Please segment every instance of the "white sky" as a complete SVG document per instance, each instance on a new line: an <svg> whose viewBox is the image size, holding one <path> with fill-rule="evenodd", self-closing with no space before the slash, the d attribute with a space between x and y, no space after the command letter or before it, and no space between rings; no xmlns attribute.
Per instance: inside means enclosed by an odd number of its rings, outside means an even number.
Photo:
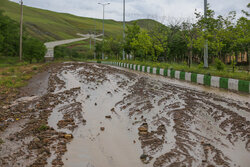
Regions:
<svg viewBox="0 0 250 167"><path fill-rule="evenodd" d="M194 12L196 8L199 12L203 12L204 7L203 6L204 0L126 0L126 19L127 21L144 18L149 18L157 20L164 23L167 19L169 21L177 19L194 19L195 17ZM97 4L99 2L110 2L110 5L106 6L105 11L105 19L113 19L118 21L122 21L123 0L23 0L25 5L45 9L60 12L66 13L70 13L76 15L86 17L98 18L102 18L102 6ZM238 17L242 15L241 12L242 9L247 10L246 6L249 2L249 0L208 0L208 2L217 15L226 15L228 12L233 10L237 12ZM12 1L18 2L21 0L13 0Z"/></svg>

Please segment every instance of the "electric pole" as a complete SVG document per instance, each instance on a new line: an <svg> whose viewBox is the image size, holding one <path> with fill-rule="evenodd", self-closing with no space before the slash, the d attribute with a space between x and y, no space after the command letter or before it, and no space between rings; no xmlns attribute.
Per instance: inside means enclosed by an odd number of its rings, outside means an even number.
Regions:
<svg viewBox="0 0 250 167"><path fill-rule="evenodd" d="M22 41L23 27L23 1L21 0L21 10L20 25L20 41L19 56L21 62L22 60Z"/></svg>
<svg viewBox="0 0 250 167"><path fill-rule="evenodd" d="M90 50L92 49L92 45L91 47L92 43L92 34L90 30L91 35L90 33Z"/></svg>
<svg viewBox="0 0 250 167"><path fill-rule="evenodd" d="M204 50L204 68L208 68L208 41L209 40L205 39ZM207 0L204 0L204 17L206 21L205 24L205 33L207 29L207 27L206 29L207 25Z"/></svg>
<svg viewBox="0 0 250 167"><path fill-rule="evenodd" d="M125 0L123 0L123 45L125 41ZM123 47L123 60L125 60L125 51Z"/></svg>
<svg viewBox="0 0 250 167"><path fill-rule="evenodd" d="M103 6L103 39L102 43L104 43L104 20L105 16L104 18L105 10L105 6L111 4L109 3L98 3L98 4ZM104 59L104 55L103 50L102 48L102 59Z"/></svg>
<svg viewBox="0 0 250 167"><path fill-rule="evenodd" d="M96 44L96 38L95 40L96 36L96 22L95 20L95 24L94 35L94 49L95 47L94 54L94 59L96 59L96 46L95 48Z"/></svg>

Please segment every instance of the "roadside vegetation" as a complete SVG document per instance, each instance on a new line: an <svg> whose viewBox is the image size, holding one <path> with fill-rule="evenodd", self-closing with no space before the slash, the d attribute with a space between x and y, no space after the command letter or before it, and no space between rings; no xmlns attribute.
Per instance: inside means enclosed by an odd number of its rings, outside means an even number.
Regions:
<svg viewBox="0 0 250 167"><path fill-rule="evenodd" d="M54 53L56 62L57 61L59 60L64 61L62 60L80 61L85 61L89 59L93 59L94 53L94 44L92 40L92 47L90 50L90 46L89 41L79 41L73 43L62 45L55 47Z"/></svg>
<svg viewBox="0 0 250 167"><path fill-rule="evenodd" d="M200 12L195 11L197 22L193 23L188 21L179 22L166 26L162 24L156 24L152 23L146 27L148 29L141 29L139 25L135 22L131 25L127 26L125 42L123 42L121 38L110 37L95 47L97 53L101 53L102 51L111 59L126 62L147 65L153 65L159 67L167 67L177 70L194 72L246 80L250 80L250 56L249 52L250 44L250 26L249 13L243 10L242 11L245 16L237 19L236 12L232 11L226 16L215 16L215 12L211 9L209 7L207 11L208 18L206 19ZM206 39L208 42L209 54L208 58L209 64L209 68L204 68L203 60L204 52L204 44ZM122 60L122 51L123 47L126 53L126 61ZM248 4L246 9L250 9L250 4Z"/></svg>
<svg viewBox="0 0 250 167"><path fill-rule="evenodd" d="M4 56L6 58L0 58L2 60L0 64L2 64L7 61L15 61L19 55L19 27L18 23L11 19L7 16L3 14L3 11L0 11L0 57ZM43 61L46 50L46 48L42 42L37 39L32 37L28 35L26 31L24 31L23 42L23 60L30 63L34 62L38 63Z"/></svg>
<svg viewBox="0 0 250 167"><path fill-rule="evenodd" d="M216 67L216 64L210 66L207 69L203 68L203 65L197 64L191 64L193 65L189 67L187 64L169 63L160 62L144 61L123 60L118 60L118 62L134 64L145 66L157 67L165 69L172 69L180 71L189 72L200 74L205 74L213 76L218 76L227 78L231 78L250 81L250 74L248 71L244 71L238 70L234 72L232 72L232 69L230 65L226 65L224 66L224 70L218 70L218 64Z"/></svg>
<svg viewBox="0 0 250 167"><path fill-rule="evenodd" d="M5 64L0 63L0 104L8 102L8 99L14 96L18 93L17 89L26 85L28 80L35 74L42 70L47 64L42 63L38 64L20 63L17 61L12 64L8 64L8 66Z"/></svg>
<svg viewBox="0 0 250 167"><path fill-rule="evenodd" d="M46 49L43 43L37 39L30 36L28 34L25 30L24 32L23 41L23 54L22 61L19 60L19 27L18 23L11 19L0 11L0 99L1 103L8 101L6 100L7 96L15 96L17 88L24 86L31 77L40 70L40 68L44 66L44 57Z"/></svg>

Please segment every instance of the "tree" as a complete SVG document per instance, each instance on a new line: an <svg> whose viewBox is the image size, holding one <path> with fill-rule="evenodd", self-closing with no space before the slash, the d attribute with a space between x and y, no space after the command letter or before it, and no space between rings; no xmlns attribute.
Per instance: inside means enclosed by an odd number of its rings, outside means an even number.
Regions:
<svg viewBox="0 0 250 167"><path fill-rule="evenodd" d="M95 46L95 51L97 55L97 59L100 59L101 57L102 52L103 44L102 42L97 42Z"/></svg>
<svg viewBox="0 0 250 167"><path fill-rule="evenodd" d="M189 67L192 65L193 54L193 50L194 42L197 38L198 36L198 30L196 24L193 24L189 22L183 22L182 25L182 32L184 37L182 37L186 40L188 49L189 51L188 63Z"/></svg>
<svg viewBox="0 0 250 167"><path fill-rule="evenodd" d="M168 43L168 27L165 26L165 25L158 23L154 23L156 24L151 25L151 27L148 33L152 39L153 49L154 50L153 52L159 59L159 57L162 53L164 56L164 60L166 60L169 52Z"/></svg>
<svg viewBox="0 0 250 167"><path fill-rule="evenodd" d="M250 57L249 53L250 45L250 20L244 17L242 17L238 19L236 27L236 31L238 32L237 34L238 36L237 45L241 53L247 52L248 56L248 61L249 69L250 71Z"/></svg>
<svg viewBox="0 0 250 167"><path fill-rule="evenodd" d="M116 56L116 57L118 60L122 52L122 42L121 38L115 38L117 39L111 38L110 43L111 51L114 56Z"/></svg>
<svg viewBox="0 0 250 167"><path fill-rule="evenodd" d="M18 41L19 37L19 31L18 24L14 21L12 20L8 17L3 15L3 11L0 11L0 52L1 52L6 56L17 56L18 52L19 45Z"/></svg>
<svg viewBox="0 0 250 167"><path fill-rule="evenodd" d="M33 38L28 38L24 40L24 45L23 43L24 48L23 53L24 60L29 62L29 64L30 62L31 64L34 59L38 62L41 62L43 59L46 52L46 48L44 44L38 40Z"/></svg>
<svg viewBox="0 0 250 167"><path fill-rule="evenodd" d="M168 39L169 55L169 60L171 61L178 62L184 60L186 52L187 52L187 43L183 37L181 30L181 27L178 25L173 25L170 27Z"/></svg>
<svg viewBox="0 0 250 167"><path fill-rule="evenodd" d="M132 49L133 51L134 59L138 58L137 57L141 60L148 60L148 55L152 50L152 42L150 37L145 30L143 30L138 34L137 38L133 38L131 44ZM155 57L152 57L155 55L151 55L151 60L155 60Z"/></svg>
<svg viewBox="0 0 250 167"><path fill-rule="evenodd" d="M250 16L249 12L248 12L244 10L242 10L242 14L243 12L248 18ZM248 3L247 7L249 10L250 6L250 3Z"/></svg>
<svg viewBox="0 0 250 167"><path fill-rule="evenodd" d="M132 41L137 39L140 32L140 28L137 24L137 22L134 22L132 26L127 26L127 28L125 32L126 34L124 45L125 46L123 46L126 53L129 54L134 51L133 50L133 49L131 45Z"/></svg>

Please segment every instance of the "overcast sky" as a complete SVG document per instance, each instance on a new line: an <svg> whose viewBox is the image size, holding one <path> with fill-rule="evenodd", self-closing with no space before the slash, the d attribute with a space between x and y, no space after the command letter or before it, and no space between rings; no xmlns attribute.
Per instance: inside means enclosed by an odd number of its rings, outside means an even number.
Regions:
<svg viewBox="0 0 250 167"><path fill-rule="evenodd" d="M144 18L148 18L155 19L161 22L165 22L174 18L180 19L187 18L191 19L195 17L194 12L196 8L199 12L203 12L203 4L204 0L126 0L126 19L127 21ZM105 7L105 19L113 19L121 22L122 18L123 0L23 0L25 5L45 9L60 12L69 13L80 16L96 18L102 18L102 6L97 4L99 2L110 2L110 5ZM238 16L242 15L241 14L241 10L244 9L246 10L246 6L250 0L208 0L212 9L216 12L217 15L225 15L231 10L237 11ZM21 0L11 0L17 2Z"/></svg>

